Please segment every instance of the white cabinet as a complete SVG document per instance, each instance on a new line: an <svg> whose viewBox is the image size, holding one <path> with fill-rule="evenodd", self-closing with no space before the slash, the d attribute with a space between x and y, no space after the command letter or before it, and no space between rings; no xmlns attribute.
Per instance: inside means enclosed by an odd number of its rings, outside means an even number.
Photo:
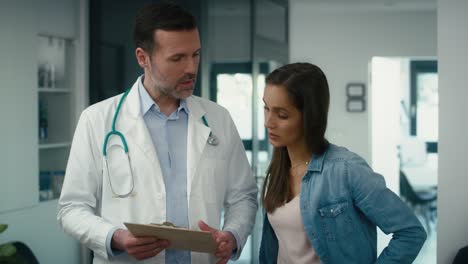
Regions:
<svg viewBox="0 0 468 264"><path fill-rule="evenodd" d="M40 182L40 172L50 171L52 175L64 173L72 136L79 110L75 102L84 102L85 81L77 79L77 72L82 73L86 67L81 58L86 56L83 52L84 39L78 39L78 17L80 1L68 0L1 0L0 5L0 81L0 148L0 213L33 206L38 204L40 187L44 188L44 182ZM46 105L47 110L47 136L40 138L40 108ZM38 68L45 60L55 67L48 76L47 84L41 79ZM51 177L48 184L50 189L59 179ZM54 197L54 193L51 195L42 193L42 197ZM80 63L78 66L76 58L80 58ZM49 82L54 78L56 82Z"/></svg>
<svg viewBox="0 0 468 264"><path fill-rule="evenodd" d="M51 17L41 17L38 10L51 1L41 0L0 0L0 176L0 223L9 224L9 229L0 236L1 242L20 241L28 245L41 263L67 263L76 264L80 263L80 254L78 242L65 234L60 228L56 220L57 200L39 203L39 171L44 168L54 170L59 165L61 169L68 155L67 142L71 138L70 134L74 129L77 114L85 105L84 91L88 89L86 79L82 77L87 71L86 59L87 53L83 43L87 43L87 26L82 26L86 20L87 0L72 1L66 0L67 3L75 2L81 4L81 9L75 8L61 21ZM67 69L69 78L64 78L70 83L54 87L54 91L47 89L39 91L38 84L38 68L40 41L38 34L45 34L48 32L69 39L70 56L74 58ZM39 100L42 96L50 101L50 143L39 142ZM66 116L72 115L60 131L56 131L52 119L61 118ZM65 28L78 28L78 12L81 20L79 37L75 32L66 32ZM52 30L44 30L44 24L47 19L55 20L51 24ZM61 29L63 23L69 25ZM79 107L74 103L79 101ZM42 30L38 30L41 23Z"/></svg>

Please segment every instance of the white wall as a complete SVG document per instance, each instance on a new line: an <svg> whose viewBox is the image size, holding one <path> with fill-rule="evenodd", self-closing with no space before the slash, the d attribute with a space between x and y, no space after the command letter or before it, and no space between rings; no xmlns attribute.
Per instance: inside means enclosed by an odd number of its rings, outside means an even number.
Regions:
<svg viewBox="0 0 468 264"><path fill-rule="evenodd" d="M368 112L351 114L346 111L346 84L350 82L364 82L368 87L369 65L372 56L435 56L437 44L437 22L436 11L387 11L380 9L362 11L352 8L325 8L316 5L311 1L291 1L290 28L290 62L305 61L316 64L323 69L329 80L331 95L331 101L328 131L327 135L331 142L345 146L364 157L367 161L371 162L370 133Z"/></svg>
<svg viewBox="0 0 468 264"><path fill-rule="evenodd" d="M37 113L38 104L37 93L35 88L36 80L36 64L30 63L36 60L36 32L34 28L37 17L32 9L26 9L22 7L32 2L25 0L10 1L0 1L0 93L0 121L1 125L0 140L1 151L0 152L0 212L17 208L26 207L37 203L38 195L38 169L37 134L38 122ZM3 217L0 213L0 222Z"/></svg>
<svg viewBox="0 0 468 264"><path fill-rule="evenodd" d="M468 128L466 102L468 95L468 33L467 29L468 23L468 0L438 0L438 47L439 61L438 65L439 75L439 97L440 101L439 112L439 188L438 211L439 219L438 224L437 263L451 263L459 248L468 245L468 208L466 196L468 183L468 145L467 134Z"/></svg>
<svg viewBox="0 0 468 264"><path fill-rule="evenodd" d="M9 223L9 228L0 237L0 244L9 241L20 241L26 244L33 252L40 263L55 264L68 263L66 264L80 263L80 245L70 237L65 234L58 226L56 218L57 203L54 199L53 201L43 202L39 205L30 207L0 215L0 223Z"/></svg>
<svg viewBox="0 0 468 264"><path fill-rule="evenodd" d="M401 91L402 59L398 58L373 57L372 62L372 66L371 81L369 87L372 87L372 92L369 96L371 103L369 106L369 120L371 128L371 146L372 156L371 161L374 170L383 175L385 175L386 183L389 189L398 194L399 192L399 163L397 149L400 139L400 109Z"/></svg>

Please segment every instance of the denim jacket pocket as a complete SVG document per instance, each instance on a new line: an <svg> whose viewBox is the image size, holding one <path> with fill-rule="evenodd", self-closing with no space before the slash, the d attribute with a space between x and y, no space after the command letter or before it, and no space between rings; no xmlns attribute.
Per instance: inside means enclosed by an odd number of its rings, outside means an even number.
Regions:
<svg viewBox="0 0 468 264"><path fill-rule="evenodd" d="M322 207L318 210L320 215L320 216L324 217L328 217L328 218L332 217L333 218L337 216L341 213L348 207L348 203L346 202L339 202L341 203L336 203Z"/></svg>
<svg viewBox="0 0 468 264"><path fill-rule="evenodd" d="M323 231L325 236L328 241L334 241L338 239L345 239L354 232L354 225L353 225L349 210L349 204L346 200L345 202L339 202L327 205L319 208L318 212L321 224L321 228Z"/></svg>

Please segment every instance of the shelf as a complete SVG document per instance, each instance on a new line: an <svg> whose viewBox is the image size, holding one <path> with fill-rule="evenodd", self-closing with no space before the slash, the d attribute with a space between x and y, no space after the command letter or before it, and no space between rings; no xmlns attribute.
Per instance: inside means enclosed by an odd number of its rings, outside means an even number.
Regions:
<svg viewBox="0 0 468 264"><path fill-rule="evenodd" d="M70 89L66 88L38 88L38 91L41 93L70 93L71 91Z"/></svg>
<svg viewBox="0 0 468 264"><path fill-rule="evenodd" d="M63 36L57 34L51 33L43 32L41 33L36 34L40 37L48 38L63 39L71 42L75 40L71 37Z"/></svg>
<svg viewBox="0 0 468 264"><path fill-rule="evenodd" d="M74 45L71 40L63 37L45 34L39 34L37 38L37 45L38 49L37 58L37 83L34 90L37 94L39 112L38 119L38 143L39 168L38 172L39 184L39 201L43 202L46 201L55 200L59 197L71 145L71 141L74 119L73 103L75 94L73 78L75 61L74 52Z"/></svg>
<svg viewBox="0 0 468 264"><path fill-rule="evenodd" d="M55 198L48 199L40 201L41 202L40 205L44 205L49 204L52 206L54 206L58 204L58 201L59 197L55 197Z"/></svg>
<svg viewBox="0 0 468 264"><path fill-rule="evenodd" d="M63 148L70 147L71 145L71 143L69 142L60 142L56 143L43 143L39 144L39 149L46 149Z"/></svg>

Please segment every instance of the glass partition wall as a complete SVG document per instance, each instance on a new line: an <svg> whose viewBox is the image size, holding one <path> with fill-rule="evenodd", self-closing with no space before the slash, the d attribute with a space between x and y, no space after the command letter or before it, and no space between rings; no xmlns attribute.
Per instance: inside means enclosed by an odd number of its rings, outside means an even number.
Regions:
<svg viewBox="0 0 468 264"><path fill-rule="evenodd" d="M207 5L207 35L208 47L204 65L202 61L202 67L209 68L209 75L208 79L209 87L202 96L207 97L225 107L231 114L239 132L260 191L271 154L271 150L264 125L263 104L262 98L265 85L265 77L274 69L288 62L289 58L288 29L288 1L264 0L241 0L237 1L219 0L208 0ZM263 220L263 210L260 205L257 215L256 223L252 234L249 238L241 256L237 263L258 263L258 256ZM260 193L258 197L260 202Z"/></svg>

